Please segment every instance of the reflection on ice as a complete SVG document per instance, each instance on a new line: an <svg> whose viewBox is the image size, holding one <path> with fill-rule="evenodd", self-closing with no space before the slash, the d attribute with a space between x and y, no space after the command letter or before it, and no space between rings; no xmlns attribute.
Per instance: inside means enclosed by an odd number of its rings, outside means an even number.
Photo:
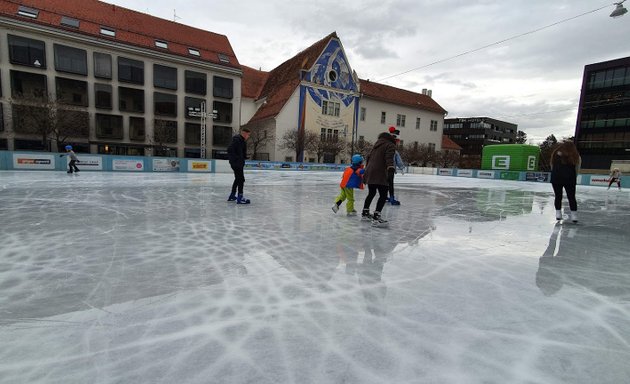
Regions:
<svg viewBox="0 0 630 384"><path fill-rule="evenodd" d="M0 383L62 382L67 383L208 383L388 383L433 382L630 383L630 322L629 193L586 187L578 188L580 224L556 223L549 184L412 175L396 177L400 207L385 207L390 228L374 228L357 218L333 214L329 208L338 190L338 173L247 172L246 188L255 204L240 207L226 201L232 175L82 173L78 178L55 172L1 172L0 177L0 290ZM358 192L358 208L366 193Z"/></svg>

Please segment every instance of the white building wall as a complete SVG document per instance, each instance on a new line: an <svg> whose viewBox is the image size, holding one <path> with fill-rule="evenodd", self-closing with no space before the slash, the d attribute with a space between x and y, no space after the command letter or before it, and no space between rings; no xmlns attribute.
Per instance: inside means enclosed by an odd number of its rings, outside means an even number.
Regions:
<svg viewBox="0 0 630 384"><path fill-rule="evenodd" d="M363 97L360 102L360 109L365 108L366 112L364 121L361 120L361 115L360 111L357 132L357 139L363 136L366 141L375 142L379 134L388 130L389 126L395 126L401 132L399 137L405 145L413 143L417 141L420 144L434 143L436 151L441 150L444 120L443 114L375 100L367 97ZM405 127L396 125L398 114L405 115ZM437 131L430 131L430 125L432 120L437 122ZM381 113L386 112L386 118L385 123L381 124ZM420 129L416 129L416 119L420 117Z"/></svg>
<svg viewBox="0 0 630 384"><path fill-rule="evenodd" d="M246 125L256 112L259 105L253 100L255 99L243 97L240 104L240 125Z"/></svg>
<svg viewBox="0 0 630 384"><path fill-rule="evenodd" d="M276 122L275 137L275 150L271 159L277 161L284 161L286 157L292 157L293 161L296 161L294 151L280 149L279 147L282 142L282 138L286 132L298 129L299 109L300 106L299 101L300 88L296 86L296 88L280 112L276 117L275 122Z"/></svg>

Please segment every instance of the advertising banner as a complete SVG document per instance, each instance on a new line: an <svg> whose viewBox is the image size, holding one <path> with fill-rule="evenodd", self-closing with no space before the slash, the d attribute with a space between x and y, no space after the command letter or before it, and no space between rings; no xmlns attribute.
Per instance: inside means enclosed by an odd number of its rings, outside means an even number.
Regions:
<svg viewBox="0 0 630 384"><path fill-rule="evenodd" d="M607 176L601 175L594 175L590 177L590 185L599 186L608 186L609 181L609 177Z"/></svg>
<svg viewBox="0 0 630 384"><path fill-rule="evenodd" d="M103 170L103 162L102 157L98 156L92 156L76 155L79 161L77 165L79 166L81 170ZM70 159L66 156L68 164Z"/></svg>
<svg viewBox="0 0 630 384"><path fill-rule="evenodd" d="M438 175L445 176L453 176L453 169L439 169L438 171Z"/></svg>
<svg viewBox="0 0 630 384"><path fill-rule="evenodd" d="M544 172L526 172L525 178L527 182L528 181L547 182L550 180L550 173Z"/></svg>
<svg viewBox="0 0 630 384"><path fill-rule="evenodd" d="M457 176L460 177L473 177L473 171L471 170L458 170L457 172Z"/></svg>
<svg viewBox="0 0 630 384"><path fill-rule="evenodd" d="M519 180L520 174L520 172L507 171L503 171L498 175L500 175L500 179L509 180Z"/></svg>
<svg viewBox="0 0 630 384"><path fill-rule="evenodd" d="M180 160L176 159L162 158L157 159L153 159L153 172L179 172L180 168Z"/></svg>
<svg viewBox="0 0 630 384"><path fill-rule="evenodd" d="M23 169L46 170L55 170L55 155L47 154L25 154L13 153L13 167L16 169Z"/></svg>
<svg viewBox="0 0 630 384"><path fill-rule="evenodd" d="M481 170L477 172L477 178L490 179L494 179L495 177L495 172L493 171L481 171Z"/></svg>
<svg viewBox="0 0 630 384"><path fill-rule="evenodd" d="M209 161L197 160L189 160L188 163L188 171L191 172L211 172L212 168L211 167L211 162Z"/></svg>
<svg viewBox="0 0 630 384"><path fill-rule="evenodd" d="M112 162L112 169L115 171L144 171L144 163L142 159L138 160L126 159L114 159Z"/></svg>

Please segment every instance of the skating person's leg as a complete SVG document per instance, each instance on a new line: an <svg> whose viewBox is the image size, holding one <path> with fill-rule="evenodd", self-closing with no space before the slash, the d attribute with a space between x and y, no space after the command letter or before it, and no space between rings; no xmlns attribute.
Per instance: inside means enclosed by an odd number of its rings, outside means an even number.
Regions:
<svg viewBox="0 0 630 384"><path fill-rule="evenodd" d="M568 201L569 201L570 210L573 211L577 211L576 190L576 185L574 184L568 184L570 185L565 185L564 188L566 192Z"/></svg>
<svg viewBox="0 0 630 384"><path fill-rule="evenodd" d="M615 180L614 178L611 178L608 185L608 189L610 189L611 186Z"/></svg>
<svg viewBox="0 0 630 384"><path fill-rule="evenodd" d="M376 185L379 195L379 197L377 201L376 210L374 211L381 212L384 206L387 201L388 186L384 185L378 185L377 187Z"/></svg>
<svg viewBox="0 0 630 384"><path fill-rule="evenodd" d="M561 184L554 184L556 183L552 184L553 189L555 198L554 199L554 206L556 210L561 210L562 205L563 185Z"/></svg>
<svg viewBox="0 0 630 384"><path fill-rule="evenodd" d="M335 198L335 200L334 204L332 208L333 212L337 213L341 204L346 198L347 193L345 188L341 188L339 195Z"/></svg>
<svg viewBox="0 0 630 384"><path fill-rule="evenodd" d="M363 208L362 215L362 219L371 219L371 214L370 216L369 210L371 203L376 194L377 190L377 186L376 185L368 184L368 194L366 197Z"/></svg>
<svg viewBox="0 0 630 384"><path fill-rule="evenodd" d="M236 199L236 194L238 183L238 177L237 172L238 174L238 169L239 168L231 167L233 171L234 175L234 181L232 185L230 196L228 197L228 201L235 201Z"/></svg>
<svg viewBox="0 0 630 384"><path fill-rule="evenodd" d="M394 190L394 173L388 175L388 181L389 187L388 189L390 201L393 201L395 195Z"/></svg>
<svg viewBox="0 0 630 384"><path fill-rule="evenodd" d="M69 166L74 172L78 172L80 171L76 165L76 160L70 160Z"/></svg>
<svg viewBox="0 0 630 384"><path fill-rule="evenodd" d="M356 212L354 208L354 189L350 188L347 188L346 191L347 200L346 207L346 211L348 215L350 215Z"/></svg>

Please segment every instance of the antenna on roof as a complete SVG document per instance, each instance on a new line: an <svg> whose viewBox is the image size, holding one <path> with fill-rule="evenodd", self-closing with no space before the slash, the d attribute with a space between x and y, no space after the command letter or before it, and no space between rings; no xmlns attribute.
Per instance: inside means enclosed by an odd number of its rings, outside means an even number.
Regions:
<svg viewBox="0 0 630 384"><path fill-rule="evenodd" d="M177 22L178 19L180 19L182 18L176 15L176 11L174 8L173 17L173 21L176 22Z"/></svg>

